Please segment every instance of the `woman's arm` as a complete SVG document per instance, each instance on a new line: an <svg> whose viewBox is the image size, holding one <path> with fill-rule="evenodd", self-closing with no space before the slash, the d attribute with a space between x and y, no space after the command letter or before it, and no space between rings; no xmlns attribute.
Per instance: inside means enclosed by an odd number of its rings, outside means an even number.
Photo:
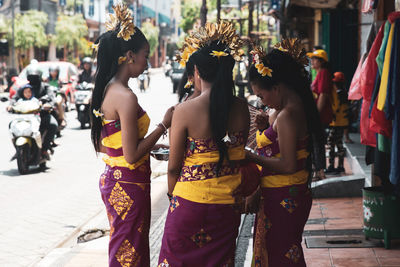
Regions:
<svg viewBox="0 0 400 267"><path fill-rule="evenodd" d="M296 121L294 117L290 112L286 110L282 110L277 117L275 123L277 129L279 146L280 150L280 158L271 158L260 156L250 152L246 152L248 159L274 172L281 174L290 174L296 172L297 164L296 154L297 138L298 134L297 125Z"/></svg>
<svg viewBox="0 0 400 267"><path fill-rule="evenodd" d="M183 163L187 134L187 130L184 121L184 110L182 110L182 106L178 106L174 114L172 121L170 132L170 150L168 166L168 193L172 194L173 191L178 178L179 178Z"/></svg>
<svg viewBox="0 0 400 267"><path fill-rule="evenodd" d="M164 127L160 125L149 135L141 141L139 143L138 132L138 122L137 113L139 108L136 95L132 94L131 92L127 92L127 94L120 98L118 106L116 109L121 122L121 130L123 154L126 160L129 164L133 164L139 160L147 153L149 153L157 141L165 131ZM172 112L173 108L170 108L167 112L165 116L163 122L167 129L170 125L170 120L172 116Z"/></svg>

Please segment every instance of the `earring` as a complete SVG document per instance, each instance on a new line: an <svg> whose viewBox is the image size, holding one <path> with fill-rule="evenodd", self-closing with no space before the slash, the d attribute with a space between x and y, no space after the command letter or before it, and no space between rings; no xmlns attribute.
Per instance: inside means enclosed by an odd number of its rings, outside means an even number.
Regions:
<svg viewBox="0 0 400 267"><path fill-rule="evenodd" d="M129 65L130 64L134 63L134 61L135 60L131 59L129 60L128 61Z"/></svg>

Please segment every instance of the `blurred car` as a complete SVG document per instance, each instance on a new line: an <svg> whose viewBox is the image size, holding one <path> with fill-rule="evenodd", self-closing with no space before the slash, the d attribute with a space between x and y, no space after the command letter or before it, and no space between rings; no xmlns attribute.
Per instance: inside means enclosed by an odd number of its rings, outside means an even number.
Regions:
<svg viewBox="0 0 400 267"><path fill-rule="evenodd" d="M177 62L173 62L172 64L172 68L170 72L170 77L173 84L173 93L176 93L178 88L178 86L183 76L185 69L181 67L181 65Z"/></svg>
<svg viewBox="0 0 400 267"><path fill-rule="evenodd" d="M15 77L14 82L10 90L10 99L22 85L28 83L26 74L28 69L33 65L31 64L36 64L37 68L42 72L42 78L43 80L49 77L49 68L52 66L58 66L60 70L59 76L59 80L63 87L59 89L64 92L70 103L74 103L74 95L75 89L78 79L78 71L77 67L73 64L69 62L59 61L44 61L42 62L32 63L25 67L17 77Z"/></svg>

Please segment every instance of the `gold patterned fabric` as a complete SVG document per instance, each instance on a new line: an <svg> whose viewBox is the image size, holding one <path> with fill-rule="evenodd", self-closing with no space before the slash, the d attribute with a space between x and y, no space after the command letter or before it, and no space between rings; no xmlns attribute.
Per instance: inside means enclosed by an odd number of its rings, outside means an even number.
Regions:
<svg viewBox="0 0 400 267"><path fill-rule="evenodd" d="M140 260L140 256L136 251L134 247L132 246L128 240L127 241L126 239L120 247L116 255L115 256L120 263L122 267L126 267L137 266Z"/></svg>
<svg viewBox="0 0 400 267"><path fill-rule="evenodd" d="M114 187L108 200L109 202L114 208L118 215L120 215L123 220L124 220L132 205L133 205L133 201L123 189L118 182L117 182Z"/></svg>

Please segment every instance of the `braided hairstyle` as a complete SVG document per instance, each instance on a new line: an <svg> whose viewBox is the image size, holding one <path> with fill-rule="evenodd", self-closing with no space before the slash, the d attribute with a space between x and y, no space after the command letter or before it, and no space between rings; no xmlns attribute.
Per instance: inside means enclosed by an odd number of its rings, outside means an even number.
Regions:
<svg viewBox="0 0 400 267"><path fill-rule="evenodd" d="M98 44L97 59L97 67L95 75L95 86L93 91L90 110L91 122L91 139L95 149L98 153L100 150L101 138L102 122L101 118L93 115L93 110L100 110L102 104L104 99L105 91L106 86L118 71L119 67L118 60L120 56L125 56L126 52L131 51L134 53L138 53L148 42L146 38L139 28L135 27L135 32L127 42L122 38L117 37L120 28L120 24L115 30L111 30L104 33L97 39L95 43Z"/></svg>
<svg viewBox="0 0 400 267"><path fill-rule="evenodd" d="M319 115L310 86L311 82L309 73L305 70L304 65L300 63L288 53L275 48L272 51L260 59L264 65L273 70L271 78L269 75L261 76L254 63L250 68L249 73L249 78L250 82L258 85L261 90L272 90L273 86L280 83L284 84L298 95L302 101L304 107L307 123L307 130L310 137L308 149L310 155L315 152L314 147L319 147L324 145L324 134ZM316 160L316 156L309 156L307 163L307 167L311 172L311 163Z"/></svg>

